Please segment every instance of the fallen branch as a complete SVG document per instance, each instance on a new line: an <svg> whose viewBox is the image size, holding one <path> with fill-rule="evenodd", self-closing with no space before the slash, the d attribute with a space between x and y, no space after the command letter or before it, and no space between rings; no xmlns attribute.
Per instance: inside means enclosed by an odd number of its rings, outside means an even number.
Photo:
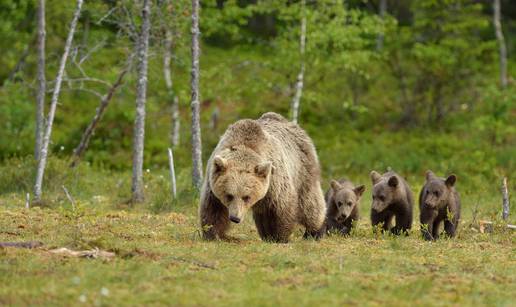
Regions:
<svg viewBox="0 0 516 307"><path fill-rule="evenodd" d="M195 265L199 267L215 270L216 270L216 267L213 265L209 264L194 260L179 257L171 256L169 258L176 261L180 262L187 263Z"/></svg>
<svg viewBox="0 0 516 307"><path fill-rule="evenodd" d="M26 248L31 249L43 246L43 243L39 241L29 241L25 242L0 242L0 247L5 247L22 248Z"/></svg>
<svg viewBox="0 0 516 307"><path fill-rule="evenodd" d="M91 250L75 251L71 250L67 248L59 248L57 249L49 250L50 253L64 256L69 257L89 258L94 259L111 259L115 257L116 255L115 253L101 250L97 248Z"/></svg>

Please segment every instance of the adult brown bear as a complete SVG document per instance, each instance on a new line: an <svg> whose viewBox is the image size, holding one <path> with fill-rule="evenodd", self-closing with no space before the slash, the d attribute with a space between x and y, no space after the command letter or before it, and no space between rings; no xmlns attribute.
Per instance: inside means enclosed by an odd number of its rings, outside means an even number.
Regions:
<svg viewBox="0 0 516 307"><path fill-rule="evenodd" d="M210 240L218 238L224 239L231 222L240 223L248 210L252 210L254 220L260 236L264 241L287 242L296 224L305 226L305 237L319 237L325 219L326 207L320 184L320 168L315 148L309 136L298 125L288 121L277 113L266 113L257 120L244 119L238 121L229 127L214 150L208 162L201 195L201 201L199 214L204 238Z"/></svg>

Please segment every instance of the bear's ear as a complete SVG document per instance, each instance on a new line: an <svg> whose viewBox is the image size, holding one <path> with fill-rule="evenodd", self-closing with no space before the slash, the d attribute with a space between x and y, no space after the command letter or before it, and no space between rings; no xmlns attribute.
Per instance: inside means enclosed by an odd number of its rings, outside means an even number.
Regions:
<svg viewBox="0 0 516 307"><path fill-rule="evenodd" d="M381 179L381 175L377 172L373 170L372 172L371 170L370 176L373 184L375 184Z"/></svg>
<svg viewBox="0 0 516 307"><path fill-rule="evenodd" d="M425 174L426 180L429 181L432 179L434 179L436 177L434 173L430 170L427 170Z"/></svg>
<svg viewBox="0 0 516 307"><path fill-rule="evenodd" d="M456 179L457 179L455 174L451 174L453 175L448 176L446 180L445 179L445 184L449 187L453 187L456 181Z"/></svg>
<svg viewBox="0 0 516 307"><path fill-rule="evenodd" d="M220 173L224 172L227 168L227 164L226 160L219 156L215 156L213 161L214 171L216 173Z"/></svg>
<svg viewBox="0 0 516 307"><path fill-rule="evenodd" d="M258 177L265 178L266 178L271 174L273 167L271 162L266 162L256 165L255 169L255 173Z"/></svg>
<svg viewBox="0 0 516 307"><path fill-rule="evenodd" d="M399 182L398 178L395 176L391 176L388 181L388 184L389 186L394 188L398 186Z"/></svg>
<svg viewBox="0 0 516 307"><path fill-rule="evenodd" d="M341 187L340 183L339 182L335 180L331 180L331 181L330 185L334 192L335 191L336 191L340 189Z"/></svg>
<svg viewBox="0 0 516 307"><path fill-rule="evenodd" d="M355 187L353 190L357 197L361 197L365 190L366 189L364 185L360 185L360 186Z"/></svg>

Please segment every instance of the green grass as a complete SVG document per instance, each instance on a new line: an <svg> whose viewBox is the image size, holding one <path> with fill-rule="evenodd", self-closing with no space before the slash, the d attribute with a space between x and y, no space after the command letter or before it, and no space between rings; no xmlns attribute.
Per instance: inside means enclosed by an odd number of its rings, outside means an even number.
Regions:
<svg viewBox="0 0 516 307"><path fill-rule="evenodd" d="M85 165L74 171L66 170L64 161L52 159L49 167L45 206L24 209L24 194L31 181L30 160L11 161L0 169L0 241L40 240L46 244L43 248L32 250L5 248L0 250L0 305L77 305L83 301L86 305L279 305L421 305L468 305L511 306L516 294L516 265L514 232L504 228L499 219L499 197L496 190L478 190L463 186L463 217L457 238L430 243L420 240L417 221L409 237L374 236L367 215L370 205L370 185L366 174L350 176L353 180L366 183L368 188L361 205L362 220L350 237L328 236L318 242L302 239L302 228L295 231L290 244L273 244L260 241L251 219L231 230L233 242L205 242L200 239L196 214L197 204L195 194L190 191L188 172L179 173L179 201L170 201L166 173L157 171L145 174L147 203L134 206L127 205L130 174L95 170ZM46 250L62 246L74 249L98 248L116 252L115 260L68 258L51 254ZM495 220L494 234L482 234L475 229L478 219ZM61 189L62 184L68 187L77 205L75 212ZM420 187L422 177L412 173L407 177L416 192Z"/></svg>

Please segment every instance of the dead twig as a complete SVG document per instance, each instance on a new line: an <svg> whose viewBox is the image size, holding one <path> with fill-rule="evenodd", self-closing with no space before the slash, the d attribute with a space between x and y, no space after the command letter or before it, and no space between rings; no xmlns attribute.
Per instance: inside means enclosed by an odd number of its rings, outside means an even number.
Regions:
<svg viewBox="0 0 516 307"><path fill-rule="evenodd" d="M73 211L74 209L74 212L76 208L74 199L72 197L64 185L63 184L62 188L64 191L66 196L71 203Z"/></svg>
<svg viewBox="0 0 516 307"><path fill-rule="evenodd" d="M509 196L507 183L507 179L505 176L502 181L502 199L503 197L502 206L502 217L505 222L508 218L509 214Z"/></svg>

